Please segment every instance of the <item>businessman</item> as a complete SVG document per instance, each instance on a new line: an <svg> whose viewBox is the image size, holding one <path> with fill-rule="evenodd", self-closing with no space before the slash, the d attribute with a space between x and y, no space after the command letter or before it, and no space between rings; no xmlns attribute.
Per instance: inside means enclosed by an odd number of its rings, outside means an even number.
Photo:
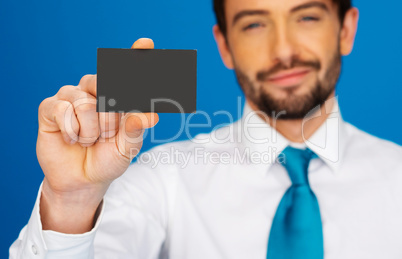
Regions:
<svg viewBox="0 0 402 259"><path fill-rule="evenodd" d="M329 259L384 258L402 258L402 147L370 135L343 121L335 94L335 90L341 69L341 56L349 54L352 50L358 22L358 10L347 0L214 0L217 21L213 33L224 64L234 71L247 100L242 118L235 123L187 141L171 143L157 147L138 157L138 161L130 165L131 158L139 152L144 129L152 127L158 122L158 115L153 113L116 115L96 112L96 75L85 75L77 86L64 86L53 96L44 100L39 107L39 129L37 143L37 156L45 176L30 219L10 249L10 258L209 258ZM167 162L152 163L159 154L175 155L178 151L188 155L186 166ZM132 48L154 48L151 39L138 39Z"/></svg>

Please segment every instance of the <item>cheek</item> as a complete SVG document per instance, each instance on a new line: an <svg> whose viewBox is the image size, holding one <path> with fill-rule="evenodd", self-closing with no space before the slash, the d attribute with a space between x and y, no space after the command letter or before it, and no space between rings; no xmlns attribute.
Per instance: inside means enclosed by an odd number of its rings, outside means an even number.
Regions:
<svg viewBox="0 0 402 259"><path fill-rule="evenodd" d="M298 41L302 47L301 54L301 58L304 60L318 60L321 64L321 69L319 73L319 78L323 79L328 68L333 60L334 54L338 52L339 44L339 40L335 32L332 33L330 29L325 32L321 31L320 33L307 33L298 35Z"/></svg>
<svg viewBox="0 0 402 259"><path fill-rule="evenodd" d="M255 80L256 73L262 70L270 68L271 65L268 50L269 45L267 41L262 37L260 37L259 40L240 40L234 39L231 41L237 43L232 45L231 50L235 66L239 68L243 71L254 80Z"/></svg>

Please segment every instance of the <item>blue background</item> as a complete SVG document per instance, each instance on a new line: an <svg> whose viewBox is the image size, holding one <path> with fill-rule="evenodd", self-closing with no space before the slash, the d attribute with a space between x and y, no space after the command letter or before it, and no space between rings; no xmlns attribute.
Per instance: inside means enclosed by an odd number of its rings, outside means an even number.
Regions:
<svg viewBox="0 0 402 259"><path fill-rule="evenodd" d="M54 95L61 86L69 84L76 85L84 74L96 74L96 48L102 47L129 48L135 40L141 37L153 38L157 48L188 49L198 49L198 109L211 113L221 109L229 111L237 118L237 97L242 95L236 83L234 73L226 69L221 62L212 34L212 27L215 21L212 9L212 1L165 0L145 1L122 0L108 1L103 0L35 1L0 1L0 44L1 126L0 171L3 178L0 182L1 212L0 258L8 258L8 248L17 237L20 230L28 221L43 175L37 161L35 149L38 125L37 110L40 103L44 98ZM360 12L360 23L354 52L344 59L343 73L338 88L339 102L345 120L374 135L402 144L401 126L402 122L400 97L402 93L401 70L402 51L400 11L402 2L396 1L379 4L374 1L354 1ZM155 133L159 139L175 135L180 115L170 114L161 114ZM212 126L228 122L226 116L214 116L212 120ZM193 121L206 122L204 116L196 116ZM150 141L146 138L143 151L151 147ZM194 129L194 134L209 128Z"/></svg>

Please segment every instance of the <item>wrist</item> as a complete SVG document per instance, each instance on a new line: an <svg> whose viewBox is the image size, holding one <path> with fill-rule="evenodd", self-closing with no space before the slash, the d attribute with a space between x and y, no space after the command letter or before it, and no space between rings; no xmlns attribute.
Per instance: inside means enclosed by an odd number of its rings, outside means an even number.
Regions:
<svg viewBox="0 0 402 259"><path fill-rule="evenodd" d="M68 234L80 234L90 231L93 227L96 221L102 206L103 197L107 189L107 187L91 188L76 190L69 192L57 192L51 189L45 178L42 188L42 191L40 199L40 213L43 230L51 230Z"/></svg>

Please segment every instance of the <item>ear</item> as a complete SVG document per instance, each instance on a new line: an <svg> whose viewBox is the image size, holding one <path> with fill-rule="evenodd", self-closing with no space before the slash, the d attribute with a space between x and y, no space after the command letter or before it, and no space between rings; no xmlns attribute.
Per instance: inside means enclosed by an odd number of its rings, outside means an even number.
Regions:
<svg viewBox="0 0 402 259"><path fill-rule="evenodd" d="M216 43L223 62L228 69L232 69L234 68L233 61L225 36L221 31L218 25L214 25L213 28L213 33Z"/></svg>
<svg viewBox="0 0 402 259"><path fill-rule="evenodd" d="M350 54L353 48L354 43L358 25L359 13L358 9L353 7L354 8L349 9L346 14L344 19L343 26L341 30L340 39L340 46L341 54L345 56Z"/></svg>

